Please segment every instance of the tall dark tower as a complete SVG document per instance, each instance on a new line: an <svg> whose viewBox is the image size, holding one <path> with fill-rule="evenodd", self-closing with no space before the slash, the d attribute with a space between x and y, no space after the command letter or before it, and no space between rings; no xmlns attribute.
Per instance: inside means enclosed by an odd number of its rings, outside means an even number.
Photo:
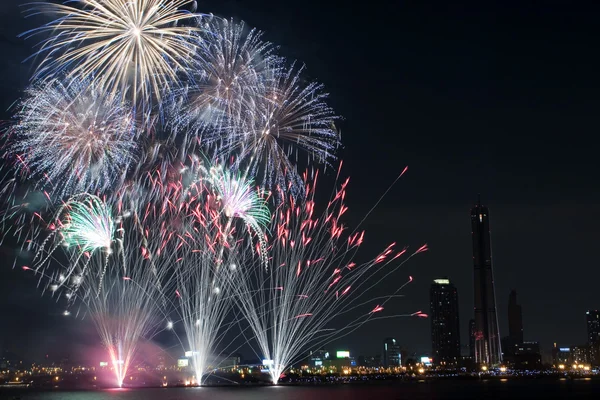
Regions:
<svg viewBox="0 0 600 400"><path fill-rule="evenodd" d="M469 356L473 362L475 358L475 321L476 320L473 319L469 320Z"/></svg>
<svg viewBox="0 0 600 400"><path fill-rule="evenodd" d="M508 310L508 320L509 334L510 340L514 346L514 344L519 344L524 342L523 324L522 315L522 310L521 306L517 302L517 294L515 290L511 290L509 297Z"/></svg>
<svg viewBox="0 0 600 400"><path fill-rule="evenodd" d="M479 198L477 205L471 209L471 216L473 247L474 277L475 356L475 362L479 364L494 365L501 363L502 359L494 286L491 245L488 208L481 205Z"/></svg>
<svg viewBox="0 0 600 400"><path fill-rule="evenodd" d="M456 365L460 359L460 341L459 322L458 301L457 288L446 278L442 279L435 279L430 291L430 312L433 358L433 362L439 365Z"/></svg>

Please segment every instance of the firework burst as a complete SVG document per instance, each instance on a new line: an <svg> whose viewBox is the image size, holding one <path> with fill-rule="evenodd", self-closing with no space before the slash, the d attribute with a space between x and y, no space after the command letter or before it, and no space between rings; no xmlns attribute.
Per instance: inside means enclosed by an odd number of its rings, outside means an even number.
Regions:
<svg viewBox="0 0 600 400"><path fill-rule="evenodd" d="M102 288L102 280L107 267L110 256L113 252L111 248L115 231L115 225L110 208L97 196L86 194L81 194L72 197L61 206L57 212L55 217L48 226L50 233L37 250L34 259L35 271L57 282L57 286L51 289L55 291L63 286L72 283L74 288L80 285L95 254L101 251L104 264L97 284L98 288ZM55 251L61 247L65 248L69 262L67 267L62 269L58 272L48 272L54 271Z"/></svg>
<svg viewBox="0 0 600 400"><path fill-rule="evenodd" d="M194 28L183 26L183 22L194 17L181 8L194 2L190 0L75 0L63 4L43 3L32 11L58 15L57 20L24 34L28 36L46 32L50 37L44 41L38 54L45 56L35 75L36 79L50 77L67 70L70 76L93 76L95 81L111 92L130 93L136 104L138 97L148 104L153 98L160 98L162 93L169 90L178 80L177 72L186 70L186 55L189 50L188 41Z"/></svg>
<svg viewBox="0 0 600 400"><path fill-rule="evenodd" d="M13 159L19 172L27 178L33 178L59 199L76 193L104 191L119 183L135 157L137 130L130 106L117 97L106 93L91 81L65 81L55 80L35 85L27 90L25 99L19 104L15 118L18 122L10 130L7 139L7 158Z"/></svg>
<svg viewBox="0 0 600 400"><path fill-rule="evenodd" d="M241 128L232 130L219 151L223 154L236 154L239 163L249 169L252 175L260 176L260 182L266 187L277 186L296 195L302 191L302 181L297 171L297 167L292 161L297 161L300 154L304 154L309 162L327 163L334 158L334 150L339 146L339 136L334 124L337 118L334 112L325 102L328 95L323 92L323 85L316 83L304 83L301 78L302 69L293 66L288 69L279 69L274 72L276 78L268 80L264 95L256 98L251 107L247 109Z"/></svg>
<svg viewBox="0 0 600 400"><path fill-rule="evenodd" d="M204 142L209 144L220 141L220 135L227 135L227 131L233 129L244 117L245 111L250 108L256 98L264 95L264 87L269 66L277 62L277 58L273 56L273 47L270 43L261 40L262 33L254 29L248 30L243 23L236 23L232 20L212 18L204 23L202 31L194 38L194 48L193 67L190 74L191 80L187 87L177 98L174 116L175 123L181 129L188 129L195 135L203 134Z"/></svg>

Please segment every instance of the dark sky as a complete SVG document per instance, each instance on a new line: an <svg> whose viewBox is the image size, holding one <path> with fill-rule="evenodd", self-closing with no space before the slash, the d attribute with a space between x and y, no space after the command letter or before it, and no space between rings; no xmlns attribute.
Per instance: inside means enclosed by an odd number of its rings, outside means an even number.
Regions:
<svg viewBox="0 0 600 400"><path fill-rule="evenodd" d="M279 44L282 55L305 62L310 76L324 83L331 94L331 104L345 119L341 124L344 146L340 155L352 180L349 192L350 220L357 223L407 164L410 172L392 189L364 225L368 236L367 249L375 252L393 241L415 248L426 242L432 250L415 258L382 289L384 293L412 275L415 279L393 312L429 311L429 285L435 277L448 276L459 290L462 343L467 344L467 324L472 315L472 267L469 210L479 193L490 208L496 287L501 335L507 334L507 308L509 289L516 289L523 308L525 339L540 341L547 349L553 341L568 345L585 343L585 309L599 308L597 247L600 236L600 192L597 180L600 167L597 157L600 60L598 55L600 6L586 1L451 2L403 1L337 2L332 0L276 1L219 1L199 3L199 10L240 19L266 32L266 39ZM33 280L23 278L23 271L12 271L10 254L5 250L0 276L0 346L23 349L16 339L37 344L34 352L74 339L81 323L58 317L60 310L49 298L41 298ZM26 0L3 0L0 12L0 106L4 111L17 97L27 81L32 65L19 63L31 53L35 42L18 40L15 35L35 26L35 21L23 19L16 5ZM395 336L404 347L419 352L430 351L430 320L398 319L374 322L335 344L356 353L378 353L384 336Z"/></svg>

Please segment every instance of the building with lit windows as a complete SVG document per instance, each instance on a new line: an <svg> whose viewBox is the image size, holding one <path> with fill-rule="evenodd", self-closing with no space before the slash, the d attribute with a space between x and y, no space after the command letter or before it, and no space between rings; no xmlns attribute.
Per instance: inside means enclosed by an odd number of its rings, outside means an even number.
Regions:
<svg viewBox="0 0 600 400"><path fill-rule="evenodd" d="M555 342L552 349L552 361L555 368L559 368L559 366L562 366L562 369L573 364L573 357L572 352L570 347L558 346Z"/></svg>
<svg viewBox="0 0 600 400"><path fill-rule="evenodd" d="M458 299L457 288L446 278L441 279L435 279L430 290L430 311L433 361L438 365L456 365L460 359L460 344Z"/></svg>
<svg viewBox="0 0 600 400"><path fill-rule="evenodd" d="M401 366L401 353L400 346L394 338L387 338L384 340L383 359L383 364L386 368L390 367L394 367Z"/></svg>
<svg viewBox="0 0 600 400"><path fill-rule="evenodd" d="M541 356L540 347L538 342L525 342L514 345L514 348L512 352L514 359L514 368L519 369L531 370L540 369L542 366L542 361Z"/></svg>
<svg viewBox="0 0 600 400"><path fill-rule="evenodd" d="M591 349L591 362L596 365L600 365L600 310L588 310L586 313L587 327L588 339L588 343Z"/></svg>

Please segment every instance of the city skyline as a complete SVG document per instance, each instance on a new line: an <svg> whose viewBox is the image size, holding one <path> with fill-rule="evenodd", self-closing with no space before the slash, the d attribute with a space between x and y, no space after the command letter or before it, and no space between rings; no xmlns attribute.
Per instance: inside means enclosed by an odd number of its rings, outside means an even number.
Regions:
<svg viewBox="0 0 600 400"><path fill-rule="evenodd" d="M414 4L388 4L368 10L353 4L345 7L315 2L290 7L266 0L245 4L228 0L210 5L206 11L235 16L266 32L267 39L281 44L284 55L306 61L308 74L323 82L341 116L345 147L340 150L346 174L351 176L348 226L355 227L405 166L410 168L362 225L368 232L368 248L377 250L393 241L414 248L427 241L431 251L407 265L400 275L414 278L392 310L399 312L427 311L430 283L437 277L448 276L460 291L461 343L469 343L467 321L471 318L473 293L470 227L465 217L473 203L473 194L480 192L493 213L496 297L501 336L508 334L507 310L510 289L516 289L525 314L524 323L527 339L539 340L545 349L553 343L578 344L587 342L585 310L600 308L594 284L600 277L592 265L600 215L600 191L594 179L598 172L593 147L583 145L596 128L597 89L600 81L596 73L600 62L592 50L598 39L595 17L598 5L549 4L540 12L497 3L436 7ZM63 317L60 307L36 288L36 280L11 267L15 249L4 243L2 270L0 274L0 316L11 323L0 326L0 345L43 354L43 350L72 346L85 351L96 338L87 325L92 322ZM18 6L23 1L7 0L0 11L0 49L6 57L0 68L4 78L0 87L2 120L9 119L6 111L27 84L32 65L21 62L31 55L35 41L20 40L17 35L37 25L36 18L24 19ZM393 336L402 345L424 353L430 349L430 320L396 319L374 322L334 345L368 354L381 350L381 339ZM369 37L350 22L359 18L368 22ZM564 144L547 138L567 135L571 138ZM397 281L384 282L384 292L397 287ZM561 287L560 297L548 288Z"/></svg>

